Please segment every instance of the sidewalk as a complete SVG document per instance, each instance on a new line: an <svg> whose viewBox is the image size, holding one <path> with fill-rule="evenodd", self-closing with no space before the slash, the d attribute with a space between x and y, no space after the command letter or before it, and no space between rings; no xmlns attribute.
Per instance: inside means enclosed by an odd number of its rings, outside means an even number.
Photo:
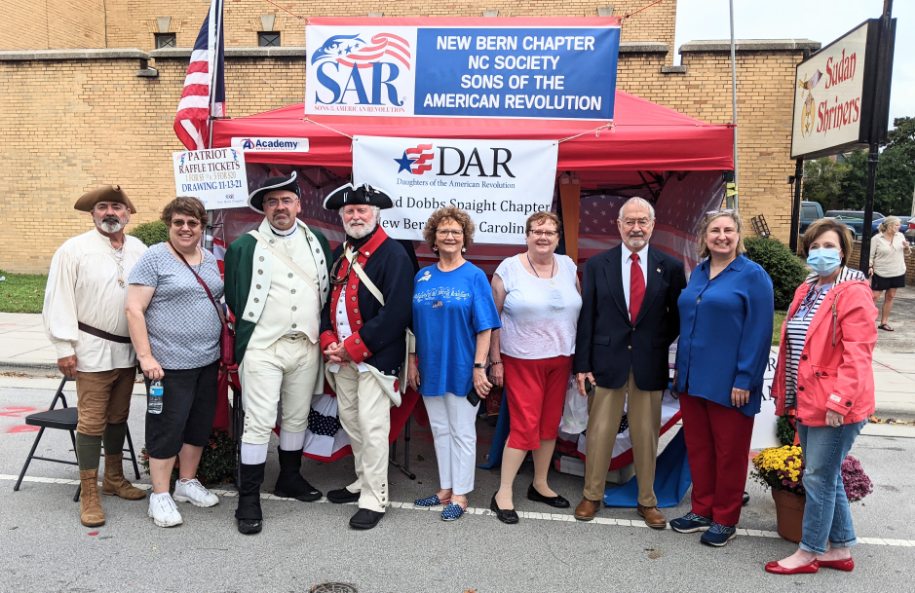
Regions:
<svg viewBox="0 0 915 593"><path fill-rule="evenodd" d="M898 291L892 314L891 321L896 331L890 332L880 331L874 357L874 372L876 387L877 415L883 419L896 418L915 419L915 288L909 287ZM44 333L41 316L37 314L0 313L0 373L7 371L20 372L31 375L44 376L56 374L56 352Z"/></svg>

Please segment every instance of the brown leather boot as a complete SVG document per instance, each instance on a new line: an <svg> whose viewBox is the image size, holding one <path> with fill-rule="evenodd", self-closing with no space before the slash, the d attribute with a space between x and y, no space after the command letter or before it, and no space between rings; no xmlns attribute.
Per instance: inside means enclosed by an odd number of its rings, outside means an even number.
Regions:
<svg viewBox="0 0 915 593"><path fill-rule="evenodd" d="M105 466L104 479L102 489L103 494L111 496L117 496L124 499L131 500L138 500L146 497L145 491L133 486L125 477L123 473L123 454L105 455Z"/></svg>
<svg viewBox="0 0 915 593"><path fill-rule="evenodd" d="M97 527L105 524L105 515L100 503L97 478L98 478L98 473L97 469L80 471L81 490L80 499L80 519L82 524L87 527Z"/></svg>

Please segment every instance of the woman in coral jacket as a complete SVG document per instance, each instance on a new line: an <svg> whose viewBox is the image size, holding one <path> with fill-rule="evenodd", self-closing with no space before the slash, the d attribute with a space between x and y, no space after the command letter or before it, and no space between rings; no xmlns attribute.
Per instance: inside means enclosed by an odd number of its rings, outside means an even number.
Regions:
<svg viewBox="0 0 915 593"><path fill-rule="evenodd" d="M798 432L805 462L803 482L806 493L802 537L798 550L789 557L766 564L766 571L776 574L815 573L822 567L851 572L855 566L849 548L857 542L841 475L841 464L875 407L872 355L877 335L875 324L876 309L864 273L845 267L851 252L852 240L849 228L832 219L822 219L809 227L803 238L803 247L813 273L797 289L782 330L781 345L773 390L777 414L782 415L793 408L796 412Z"/></svg>

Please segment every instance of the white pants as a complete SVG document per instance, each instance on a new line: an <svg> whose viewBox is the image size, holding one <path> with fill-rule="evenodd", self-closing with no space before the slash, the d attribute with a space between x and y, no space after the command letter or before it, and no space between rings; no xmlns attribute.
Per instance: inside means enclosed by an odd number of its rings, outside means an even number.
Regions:
<svg viewBox="0 0 915 593"><path fill-rule="evenodd" d="M352 492L360 492L359 507L378 512L384 512L388 502L388 468L391 400L384 392L373 374L369 372L360 372L351 364L344 364L335 374L339 421L350 437L357 481L346 488Z"/></svg>
<svg viewBox="0 0 915 593"><path fill-rule="evenodd" d="M305 432L315 383L320 367L320 346L305 338L292 340L284 337L279 339L266 349L247 349L239 369L245 414L242 443L261 445L269 443L270 435L276 424L278 404L281 404L281 428L291 433Z"/></svg>
<svg viewBox="0 0 915 593"><path fill-rule="evenodd" d="M474 487L477 437L475 423L478 406L471 406L465 397L448 393L443 396L423 397L430 423L438 465L440 484L441 489L451 489L455 495L465 495L472 491Z"/></svg>

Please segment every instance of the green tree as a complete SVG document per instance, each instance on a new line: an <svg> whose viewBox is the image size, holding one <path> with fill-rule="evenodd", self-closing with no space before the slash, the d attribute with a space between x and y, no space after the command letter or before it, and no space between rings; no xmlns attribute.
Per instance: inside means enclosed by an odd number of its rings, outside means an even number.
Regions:
<svg viewBox="0 0 915 593"><path fill-rule="evenodd" d="M820 203L824 210L836 209L841 208L840 197L843 193L842 184L849 171L849 165L844 162L840 162L833 158L827 157L806 162L803 180L803 195L805 200L815 201Z"/></svg>

